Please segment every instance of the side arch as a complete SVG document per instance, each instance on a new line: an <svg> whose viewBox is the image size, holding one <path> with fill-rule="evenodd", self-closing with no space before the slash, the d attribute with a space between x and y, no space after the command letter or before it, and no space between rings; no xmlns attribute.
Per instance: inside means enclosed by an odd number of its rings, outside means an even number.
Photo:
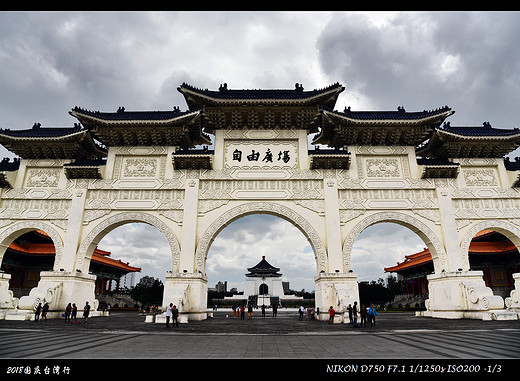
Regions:
<svg viewBox="0 0 520 381"><path fill-rule="evenodd" d="M230 223L237 219L250 214L260 213L269 214L285 219L294 225L302 232L309 242L314 252L318 272L328 270L328 262L325 247L320 237L309 221L289 207L284 206L276 203L266 202L253 202L237 206L217 217L206 230L199 241L196 249L195 258L195 272L200 272L205 274L205 264L210 247L213 241L220 231Z"/></svg>
<svg viewBox="0 0 520 381"><path fill-rule="evenodd" d="M343 261L344 271L347 272L351 269L351 255L353 246L356 239L361 232L368 227L377 223L386 222L395 223L406 227L418 235L429 249L432 256L435 272L439 272L447 266L446 252L443 244L434 231L423 222L417 218L401 212L378 212L366 217L356 224L352 230L348 234L348 236L345 240L343 246Z"/></svg>
<svg viewBox="0 0 520 381"><path fill-rule="evenodd" d="M97 224L87 235L83 240L80 246L76 257L75 268L84 272L88 272L88 268L92 254L101 239L110 231L119 226L129 223L145 223L155 227L165 235L170 247L172 255L172 272L178 272L180 257L180 247L177 238L171 229L159 218L147 213L137 212L122 212L106 218Z"/></svg>
<svg viewBox="0 0 520 381"><path fill-rule="evenodd" d="M478 232L488 229L493 230L503 235L507 238L520 250L520 227L512 223L498 220L490 220L479 222L470 227L464 235L461 241L461 250L464 264L468 270L470 268L469 259L469 249L471 242Z"/></svg>
<svg viewBox="0 0 520 381"><path fill-rule="evenodd" d="M51 225L47 223L39 221L21 221L9 226L0 232L0 264L1 264L6 250L13 241L21 235L34 230L41 230L48 234L53 242L55 249L55 258L53 268L54 271L58 271L63 253L63 241L61 236L57 230Z"/></svg>

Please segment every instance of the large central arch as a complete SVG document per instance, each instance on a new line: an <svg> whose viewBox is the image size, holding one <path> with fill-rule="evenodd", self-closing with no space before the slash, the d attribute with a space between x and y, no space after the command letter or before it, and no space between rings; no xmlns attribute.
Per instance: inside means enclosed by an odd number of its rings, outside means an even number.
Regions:
<svg viewBox="0 0 520 381"><path fill-rule="evenodd" d="M210 246L215 238L227 225L236 220L247 215L254 214L270 214L284 219L290 222L300 230L308 240L314 252L318 272L328 270L328 263L327 254L323 242L310 222L294 210L282 205L271 202L252 202L239 205L231 209L217 217L204 232L197 246L195 257L195 271L205 273L205 269L206 261Z"/></svg>

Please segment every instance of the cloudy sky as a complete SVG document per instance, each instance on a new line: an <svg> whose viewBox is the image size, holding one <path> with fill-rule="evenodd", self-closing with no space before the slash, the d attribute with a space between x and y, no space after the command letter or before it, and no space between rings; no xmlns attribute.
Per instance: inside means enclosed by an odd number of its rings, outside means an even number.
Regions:
<svg viewBox="0 0 520 381"><path fill-rule="evenodd" d="M225 81L229 88L293 88L295 83L302 83L305 89L323 88L338 81L347 88L335 106L339 110L349 106L354 110L394 110L403 105L407 111L429 110L448 105L457 112L448 119L452 125L480 125L487 120L496 128L520 128L520 44L520 13L504 12L207 12L0 12L0 128L25 129L38 122L44 127L67 127L77 121L67 113L76 106L92 110L115 111L122 105L128 110L168 110L177 105L184 111L187 105L176 88L184 82L202 88L216 89ZM232 279L223 269L238 272L235 253L226 253L222 247L236 246L241 251L247 242L255 243L255 257L240 265L249 267L257 263L261 251L288 275L292 288L313 289L312 279L315 269L312 254L302 241L288 246L286 252L298 251L299 261L309 265L299 269L286 253L269 249L272 242L280 249L280 240L275 239L280 230L286 232L284 243L293 240L292 226L282 227L278 221L269 224L279 230L257 237L246 221L238 220L246 227L225 230L215 240L208 259L209 284ZM371 229L366 230L356 244L356 254L365 259L353 268L362 279L378 279L383 266L392 265L409 252L392 255L388 246L375 246L370 239ZM160 257L164 250L147 248L147 256L139 245L136 256L128 248L119 256L151 273L155 262L149 256ZM106 237L123 244L139 236L135 233L113 233ZM378 253L384 253L385 257L378 270L366 269L367 256L375 261ZM424 245L403 237L395 247L408 242L412 252ZM0 156L11 156L4 148L0 146ZM363 244L366 240L372 244L369 252ZM301 275L306 281L297 280Z"/></svg>

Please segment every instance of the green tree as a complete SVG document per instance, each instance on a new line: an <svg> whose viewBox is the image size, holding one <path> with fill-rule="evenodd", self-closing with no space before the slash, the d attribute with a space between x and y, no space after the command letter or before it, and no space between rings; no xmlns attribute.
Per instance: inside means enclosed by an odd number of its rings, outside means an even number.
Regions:
<svg viewBox="0 0 520 381"><path fill-rule="evenodd" d="M145 277L140 280L140 282L131 290L130 295L133 299L139 302L144 306L157 305L161 305L163 297L164 290L164 286L162 282L158 279L151 277Z"/></svg>

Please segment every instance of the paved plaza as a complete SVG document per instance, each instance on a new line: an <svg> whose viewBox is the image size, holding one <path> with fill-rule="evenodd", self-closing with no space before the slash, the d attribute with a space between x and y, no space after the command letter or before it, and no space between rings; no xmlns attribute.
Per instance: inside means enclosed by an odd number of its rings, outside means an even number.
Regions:
<svg viewBox="0 0 520 381"><path fill-rule="evenodd" d="M166 328L164 324L145 323L145 315L138 313L112 312L109 317L90 318L86 325L80 318L77 324L66 325L62 319L49 320L45 322L0 320L0 357L5 366L15 363L23 365L25 360L31 363L43 360L52 361L96 359L101 360L125 360L122 364L128 364L128 359L143 360L214 360L218 359L235 360L239 359L304 360L297 363L312 366L317 361L322 372L330 363L342 372L344 363L355 364L359 361L383 362L388 372L389 361L400 360L408 362L415 360L449 362L456 364L479 364L479 367L494 366L498 361L503 367L520 358L520 321L449 320L418 317L411 313L379 313L375 326L354 328L349 324L329 324L323 321L299 321L297 311L280 311L275 319L268 312L263 319L257 311L251 319L234 318L230 310L219 310L210 318L204 321L191 321L175 327ZM153 365L179 364L179 362L152 361Z"/></svg>

